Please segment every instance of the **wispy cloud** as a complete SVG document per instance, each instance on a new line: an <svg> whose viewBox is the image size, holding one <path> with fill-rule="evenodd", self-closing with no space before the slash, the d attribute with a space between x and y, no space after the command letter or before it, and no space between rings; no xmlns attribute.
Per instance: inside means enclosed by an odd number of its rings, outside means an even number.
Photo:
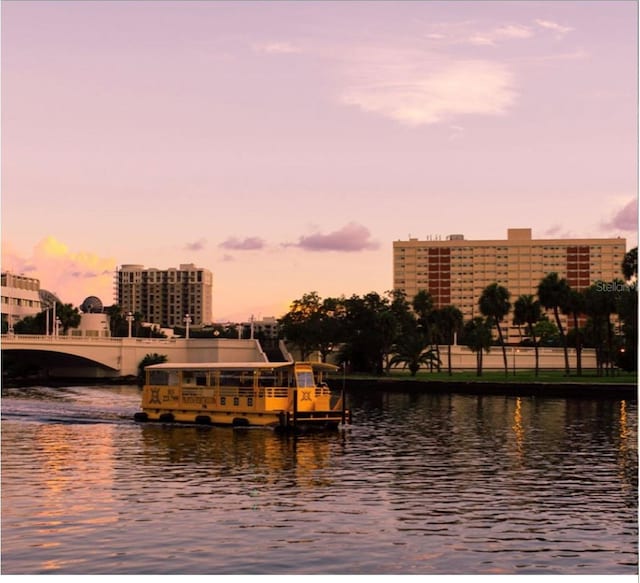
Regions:
<svg viewBox="0 0 640 583"><path fill-rule="evenodd" d="M476 45L495 46L502 41L509 40L514 40L527 39L533 37L533 32L528 26L509 24L495 28L489 31L473 33L468 39L471 44Z"/></svg>
<svg viewBox="0 0 640 583"><path fill-rule="evenodd" d="M464 115L495 115L507 112L517 97L512 74L506 65L488 60L454 60L417 51L379 51L353 56L346 77L346 86L341 96L342 102L408 125L434 124L454 119Z"/></svg>
<svg viewBox="0 0 640 583"><path fill-rule="evenodd" d="M185 249L188 251L199 251L203 250L206 246L206 239L202 238L198 240L190 243L185 244Z"/></svg>
<svg viewBox="0 0 640 583"><path fill-rule="evenodd" d="M255 51L268 54L293 54L302 52L302 48L290 42L285 42L282 41L278 42L271 42L260 44L254 44L253 47Z"/></svg>
<svg viewBox="0 0 640 583"><path fill-rule="evenodd" d="M573 30L575 30L572 27L564 26L552 21L541 19L536 19L535 23L540 27L550 31L555 32L557 37L562 37Z"/></svg>
<svg viewBox="0 0 640 583"><path fill-rule="evenodd" d="M638 228L638 203L637 199L633 199L626 204L623 208L616 212L610 220L602 223L602 227L606 229L615 229L623 231L637 232Z"/></svg>
<svg viewBox="0 0 640 583"><path fill-rule="evenodd" d="M543 236L547 237L559 239L568 238L576 238L577 235L563 226L559 224L555 224L550 227L544 231Z"/></svg>
<svg viewBox="0 0 640 583"><path fill-rule="evenodd" d="M354 222L352 222L339 229L327 234L317 233L307 236L300 237L298 244L285 244L285 246L295 246L310 251L330 251L353 252L376 249L380 246L375 242L371 240L369 230L365 227Z"/></svg>
<svg viewBox="0 0 640 583"><path fill-rule="evenodd" d="M264 240L258 237L248 237L243 239L239 239L235 237L232 237L219 244L219 247L228 250L238 251L253 250L259 250L264 248L265 244Z"/></svg>

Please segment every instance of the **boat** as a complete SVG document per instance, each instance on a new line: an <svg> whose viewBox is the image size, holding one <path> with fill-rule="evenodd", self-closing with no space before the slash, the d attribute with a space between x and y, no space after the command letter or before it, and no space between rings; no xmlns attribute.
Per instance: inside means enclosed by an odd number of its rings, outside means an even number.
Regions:
<svg viewBox="0 0 640 583"><path fill-rule="evenodd" d="M156 421L167 423L192 423L204 425L223 425L237 427L268 427L280 430L336 429L351 424L351 413L346 407L344 390L338 395L333 394L325 380L327 373L338 369L332 364L314 362L269 362L217 363L161 363L145 367L145 381L142 391L141 410L133 416L139 422Z"/></svg>

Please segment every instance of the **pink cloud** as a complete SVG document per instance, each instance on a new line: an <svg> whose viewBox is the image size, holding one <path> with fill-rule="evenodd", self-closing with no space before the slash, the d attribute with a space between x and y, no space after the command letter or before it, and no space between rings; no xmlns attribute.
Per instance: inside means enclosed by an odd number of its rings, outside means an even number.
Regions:
<svg viewBox="0 0 640 583"><path fill-rule="evenodd" d="M611 220L602 224L603 227L607 229L616 229L624 231L631 231L636 232L638 229L638 203L637 199L634 199L629 202L613 216Z"/></svg>
<svg viewBox="0 0 640 583"><path fill-rule="evenodd" d="M85 298L91 295L99 297L105 306L113 303L113 278L117 266L115 260L110 258L102 258L87 252L72 252L64 243L50 236L43 239L34 247L31 257L26 257L15 249L10 243L3 243L2 256L2 270L22 274L38 279L41 288L54 293L65 303L80 305Z"/></svg>
<svg viewBox="0 0 640 583"><path fill-rule="evenodd" d="M187 243L185 247L186 250L191 251L199 251L203 250L206 246L206 240L202 238L198 240L191 243Z"/></svg>
<svg viewBox="0 0 640 583"><path fill-rule="evenodd" d="M256 250L263 249L265 245L264 240L258 237L248 237L241 240L235 237L231 237L220 244L219 247L229 250Z"/></svg>
<svg viewBox="0 0 640 583"><path fill-rule="evenodd" d="M309 251L337 251L350 252L377 249L379 244L370 240L370 231L365 227L356 223L352 222L339 229L329 234L316 233L309 236L300 237L299 242L293 245Z"/></svg>

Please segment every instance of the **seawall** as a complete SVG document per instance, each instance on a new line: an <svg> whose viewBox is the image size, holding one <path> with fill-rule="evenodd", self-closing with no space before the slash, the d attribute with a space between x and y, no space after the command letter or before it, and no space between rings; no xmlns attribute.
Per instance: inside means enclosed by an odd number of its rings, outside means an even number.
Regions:
<svg viewBox="0 0 640 583"><path fill-rule="evenodd" d="M343 387L350 392L377 391L390 391L420 393L456 393L484 395L531 396L558 397L594 398L613 398L637 400L638 392L638 385L633 383L597 382L593 383L583 382L527 382L505 381L497 382L477 380L471 381L463 381L400 379L383 378L363 379L347 378L330 378L328 383L332 389L337 390Z"/></svg>

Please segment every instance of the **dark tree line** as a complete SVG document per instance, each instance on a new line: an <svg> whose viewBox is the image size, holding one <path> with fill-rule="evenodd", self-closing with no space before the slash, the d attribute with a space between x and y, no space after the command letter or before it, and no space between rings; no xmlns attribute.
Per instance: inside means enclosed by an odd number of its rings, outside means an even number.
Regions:
<svg viewBox="0 0 640 583"><path fill-rule="evenodd" d="M637 370L637 248L626 254L621 267L626 280L599 281L582 290L572 289L566 280L551 272L539 282L535 295L520 295L512 304L510 291L496 282L487 286L477 300L481 315L464 322L461 311L453 304L436 309L429 291L421 290L413 299L396 290L381 295L375 292L360 296L321 299L316 291L308 293L293 303L290 310L280 321L282 335L300 351L302 360L317 350L324 361L333 350L337 350L337 360L349 370L382 375L392 366L403 365L414 375L421 367L440 371L441 363L440 346L448 346L448 371L451 375L451 347L457 335L458 343L468 346L477 355L477 374L482 375L482 356L496 344L501 348L505 374L508 370L504 329L510 314L515 326L524 327L527 338L525 342L535 348L535 375L539 370L539 346L560 346L563 350L565 375L571 374L568 348L576 350L576 375L582 375L582 351L584 347L595 348L598 374L612 374L614 366L630 371Z"/></svg>

